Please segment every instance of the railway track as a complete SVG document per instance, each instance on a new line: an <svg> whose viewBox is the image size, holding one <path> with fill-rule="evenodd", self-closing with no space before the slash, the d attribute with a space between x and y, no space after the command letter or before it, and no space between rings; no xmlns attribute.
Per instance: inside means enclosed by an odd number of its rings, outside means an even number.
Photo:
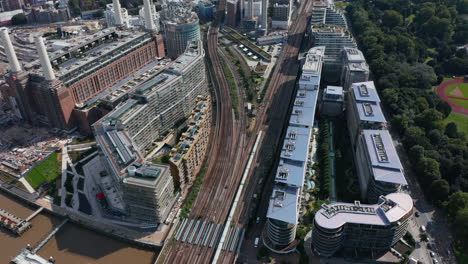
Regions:
<svg viewBox="0 0 468 264"><path fill-rule="evenodd" d="M288 41L283 50L283 52L276 64L269 86L264 99L264 106L259 110L252 134L255 135L262 131L267 131L276 125L276 130L281 131L289 110L291 97L294 93L294 82L289 82L296 79L299 68L297 64L297 58L304 34L307 28L309 18L312 11L313 1L302 1L299 9L299 13L298 17L290 29ZM250 214L249 209L252 199L253 194L258 183L258 179L252 172L247 182L249 183L244 193L233 220L236 227L245 230L248 224ZM236 256L236 252L227 251L223 251L219 259L218 263L234 263ZM281 133L270 133L275 134L262 140L261 144L266 145L276 144L280 140ZM248 142L246 152L243 156L247 156L247 152L255 139L253 136ZM277 97L281 98L281 105L274 103ZM270 197L267 190L268 195L264 195L263 199ZM270 188L267 185L266 189Z"/></svg>
<svg viewBox="0 0 468 264"><path fill-rule="evenodd" d="M162 262L167 263L210 263L214 253L229 210L229 206L234 198L236 190L241 178L244 160L242 156L246 143L246 121L244 108L240 107L239 121L235 119L232 108L232 102L230 96L230 89L222 68L221 60L218 53L218 26L209 28L208 35L208 56L214 72L216 85L215 92L217 107L216 125L213 133L208 170L198 196L187 219L181 221L181 227L175 235L176 240L168 250L166 256ZM220 8L224 9L224 4L220 3ZM218 14L223 13L219 10Z"/></svg>

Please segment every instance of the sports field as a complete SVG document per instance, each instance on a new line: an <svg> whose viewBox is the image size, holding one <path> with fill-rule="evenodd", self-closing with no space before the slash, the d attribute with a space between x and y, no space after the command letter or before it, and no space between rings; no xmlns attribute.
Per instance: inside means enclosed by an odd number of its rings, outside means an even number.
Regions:
<svg viewBox="0 0 468 264"><path fill-rule="evenodd" d="M468 83L461 83L459 84L453 84L446 88L445 93L448 99L456 104L465 108L468 109Z"/></svg>
<svg viewBox="0 0 468 264"><path fill-rule="evenodd" d="M59 153L54 153L41 163L32 169L25 177L25 178L34 189L35 189L45 182L50 182L56 179L61 173L61 165L59 159Z"/></svg>

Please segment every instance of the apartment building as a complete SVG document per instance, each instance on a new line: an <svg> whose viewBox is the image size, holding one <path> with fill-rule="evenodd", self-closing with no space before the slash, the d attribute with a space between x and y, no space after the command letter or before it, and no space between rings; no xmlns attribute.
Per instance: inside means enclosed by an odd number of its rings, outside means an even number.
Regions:
<svg viewBox="0 0 468 264"><path fill-rule="evenodd" d="M316 25L312 24L310 28L310 36L312 36L313 41L314 45L326 47L324 65L324 76L327 80L332 81L340 80L340 76L342 71L342 51L345 47L356 48L356 44L353 38L349 32L346 27L339 26L335 25L321 24Z"/></svg>
<svg viewBox="0 0 468 264"><path fill-rule="evenodd" d="M123 196L128 207L131 217L143 223L161 223L167 218L175 202L174 185L169 166L161 164L154 164L146 162L140 167L132 166L128 167L128 175L122 180L122 186Z"/></svg>
<svg viewBox="0 0 468 264"><path fill-rule="evenodd" d="M204 57L204 53L201 42L192 42L187 48L185 53L172 62L160 73L153 78L136 88L132 98L137 101L128 106L117 119L121 121L122 125L134 143L137 150L144 154L150 148L152 143L160 139L165 135L180 121L189 116L196 105L198 95L207 95L207 79L205 71Z"/></svg>
<svg viewBox="0 0 468 264"><path fill-rule="evenodd" d="M226 3L226 24L230 27L236 28L239 24L242 10L241 11L240 5L240 1L244 1L242 0L227 0Z"/></svg>
<svg viewBox="0 0 468 264"><path fill-rule="evenodd" d="M387 123L382 111L380 103L380 99L373 81L369 81L367 82L353 83L347 95L347 124L353 151L356 150L356 145L357 139L364 129L376 129L374 130L386 129Z"/></svg>
<svg viewBox="0 0 468 264"><path fill-rule="evenodd" d="M193 111L187 122L188 126L187 130L182 134L177 145L172 149L170 161L171 172L177 185L182 189L188 185L191 185L194 181L197 174L200 170L206 155L211 126L211 105L209 96L205 98L200 96L197 105Z"/></svg>
<svg viewBox="0 0 468 264"><path fill-rule="evenodd" d="M262 237L265 246L274 252L282 254L288 253L295 250L294 240L299 217L301 213L300 209L301 203L301 196L307 171L311 169L310 157L312 132L319 89L325 47L314 47L307 53L300 80L299 81L299 87L290 117L289 124L283 143L279 162L275 176L275 182L269 204L267 215L267 220Z"/></svg>
<svg viewBox="0 0 468 264"><path fill-rule="evenodd" d="M333 86L329 85L324 90L320 106L321 110L321 115L329 117L336 117L341 115L344 109L344 94L343 87L337 86Z"/></svg>
<svg viewBox="0 0 468 264"><path fill-rule="evenodd" d="M343 11L334 7L334 5L326 1L318 1L313 3L313 7L311 19L311 24L315 25L322 24L335 25L343 27L347 27L347 23Z"/></svg>
<svg viewBox="0 0 468 264"><path fill-rule="evenodd" d="M176 60L168 64L162 69L153 72L152 76L131 89L130 98L122 102L113 110L93 125L97 143L101 151L101 157L114 182L117 192L122 193L123 202L130 217L128 221L136 221L142 228L151 225L147 223L159 223L165 221L177 197L174 193L176 180L172 174L170 166L152 163L145 160L146 150L159 137L168 133L177 122L189 116L196 107L199 96L205 97L207 92L207 85L203 60L204 52L200 42L191 43L187 48L186 52ZM195 114L194 119L201 118Z"/></svg>
<svg viewBox="0 0 468 264"><path fill-rule="evenodd" d="M413 210L413 200L408 194L402 193L392 193L385 196L380 196L377 203L369 205L361 204L358 200L354 203L343 203L339 202L327 205L323 204L321 209L315 214L312 235L312 244L314 252L320 256L327 257L331 257L342 249L349 250L386 251L400 239L404 236L407 231Z"/></svg>
<svg viewBox="0 0 468 264"><path fill-rule="evenodd" d="M407 183L401 163L388 130L363 130L357 141L357 148L355 154L355 161L361 192L362 199L366 199L372 203L376 202L379 196L400 191L402 186L407 185Z"/></svg>
<svg viewBox="0 0 468 264"><path fill-rule="evenodd" d="M362 52L355 48L344 47L342 53L343 62L343 66L341 76L341 84L346 92L348 91L353 83L365 82L368 81L369 75L369 67Z"/></svg>

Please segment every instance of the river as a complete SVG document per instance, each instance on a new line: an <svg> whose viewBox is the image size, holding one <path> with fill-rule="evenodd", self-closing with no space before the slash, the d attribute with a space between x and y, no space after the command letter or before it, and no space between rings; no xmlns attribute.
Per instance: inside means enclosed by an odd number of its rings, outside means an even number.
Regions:
<svg viewBox="0 0 468 264"><path fill-rule="evenodd" d="M42 248L39 250L38 254L46 259L53 256L58 264L64 263L69 264L85 264L89 263L106 264L132 263L145 264L153 263L159 251L138 248L132 245L103 235L69 222ZM33 248L56 226L61 222L60 218L43 212L31 220L32 227L21 236L13 235L10 231L0 228L0 263L7 263L23 249L29 243ZM34 212L34 208L27 206L5 194L0 191L0 208L4 209L24 219Z"/></svg>

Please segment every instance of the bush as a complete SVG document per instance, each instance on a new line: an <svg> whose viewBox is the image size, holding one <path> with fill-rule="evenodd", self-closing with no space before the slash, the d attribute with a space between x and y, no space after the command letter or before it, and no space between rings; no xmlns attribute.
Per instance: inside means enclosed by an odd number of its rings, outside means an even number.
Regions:
<svg viewBox="0 0 468 264"><path fill-rule="evenodd" d="M26 18L25 14L21 13L19 14L17 14L12 17L11 21L13 25L23 25L27 23L27 16Z"/></svg>

